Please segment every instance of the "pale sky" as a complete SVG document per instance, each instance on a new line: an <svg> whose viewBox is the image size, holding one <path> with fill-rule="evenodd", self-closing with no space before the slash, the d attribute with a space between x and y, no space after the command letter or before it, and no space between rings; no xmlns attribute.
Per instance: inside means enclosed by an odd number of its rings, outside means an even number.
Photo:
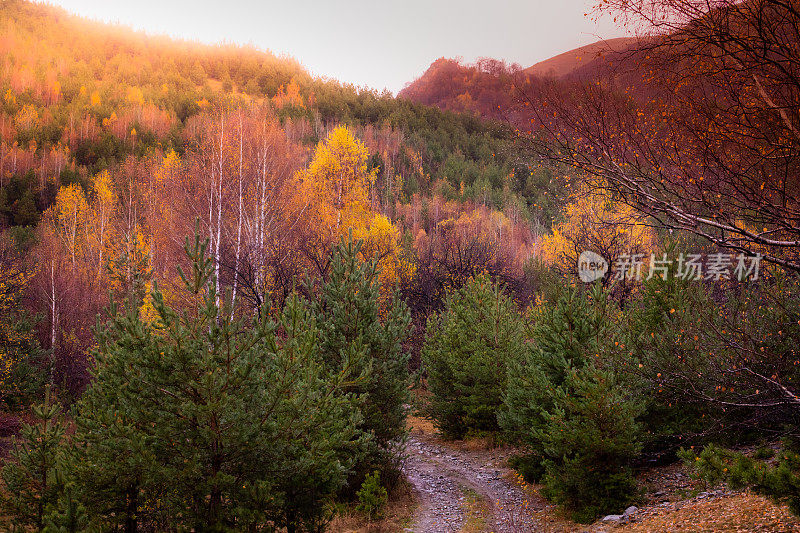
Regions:
<svg viewBox="0 0 800 533"><path fill-rule="evenodd" d="M227 0L222 2L203 0L48 0L75 13L102 21L118 22L141 30L209 43L234 42L293 56L315 75L330 77L348 83L396 92L423 73L432 61L440 57L459 57L468 62L484 56L501 59L526 67L557 54L597 40L626 35L610 19L596 23L584 15L597 0L411 0L397 1L375 0Z"/></svg>

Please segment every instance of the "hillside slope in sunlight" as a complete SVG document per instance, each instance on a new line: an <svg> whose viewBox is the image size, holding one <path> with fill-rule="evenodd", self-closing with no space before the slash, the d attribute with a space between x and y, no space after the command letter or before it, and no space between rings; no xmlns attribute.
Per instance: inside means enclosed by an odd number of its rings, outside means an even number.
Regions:
<svg viewBox="0 0 800 533"><path fill-rule="evenodd" d="M378 183L391 182L395 193L382 192L384 200L442 189L453 199L490 201L495 207L502 207L510 195L502 192L507 176L514 175L510 191L518 196L525 193L528 169L517 169L507 151L511 136L510 128L462 114L446 113L392 95L311 76L296 60L249 47L233 45L206 45L150 35L121 26L102 24L74 16L59 8L18 0L11 0L0 5L0 186L5 188L0 200L0 220L9 225L30 225L53 202L58 186L83 180L132 156L139 158L152 153L185 152L187 127L193 117L216 110L244 105L266 105L277 114L290 137L310 148L338 123L355 126L372 151L371 165L379 169Z"/></svg>
<svg viewBox="0 0 800 533"><path fill-rule="evenodd" d="M29 310L44 317L36 336L51 355L54 379L76 396L86 384L96 315L108 304L109 289L117 292L132 279L116 277L121 255L141 261L143 279L149 276L164 284L173 283L183 241L200 220L202 236L210 238L221 284L251 305L260 306L267 295L279 302L302 280L326 274L331 244L352 229L354 237L368 242L369 253L393 258L381 267L387 285L402 277L417 328L423 328L430 310L439 307L448 287L478 272L491 271L524 290L522 267L534 251L535 237L531 222L546 228L559 210L564 179L552 169L519 162L513 151L514 132L508 125L397 98L389 94L311 76L296 60L249 47L201 44L150 36L122 27L85 20L56 7L18 0L0 3L0 262L6 252L32 271ZM358 187L354 202L335 192L341 158L351 163Z"/></svg>
<svg viewBox="0 0 800 533"><path fill-rule="evenodd" d="M468 113L488 119L505 121L519 126L526 123L528 116L519 106L524 106L523 95L527 92L537 93L544 82L552 82L557 84L580 80L592 80L602 77L611 76L637 86L640 73L633 69L618 71L623 59L627 59L638 53L639 38L624 37L600 41L562 53L524 69L517 64L507 64L499 60L484 58L472 64L463 63L455 59L439 58L418 78L405 87L397 96L411 101L462 113Z"/></svg>
<svg viewBox="0 0 800 533"><path fill-rule="evenodd" d="M607 55L622 52L637 42L637 38L625 37L603 40L573 49L537 63L525 69L526 73L538 76L547 76L562 77L572 73L583 66L603 58Z"/></svg>

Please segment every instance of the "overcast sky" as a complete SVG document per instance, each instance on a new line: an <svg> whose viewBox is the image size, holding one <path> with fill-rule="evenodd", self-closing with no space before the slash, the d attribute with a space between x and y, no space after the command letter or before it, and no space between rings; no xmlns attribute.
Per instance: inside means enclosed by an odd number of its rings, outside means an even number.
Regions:
<svg viewBox="0 0 800 533"><path fill-rule="evenodd" d="M117 22L150 32L213 43L224 41L253 45L276 53L292 55L314 74L361 86L397 91L424 72L430 63L440 57L459 57L468 62L483 57L497 58L527 66L567 50L605 38L625 35L609 19L596 23L585 14L596 0L411 0L395 1L373 0L229 0L223 1L191 0L49 0L73 12L97 20Z"/></svg>

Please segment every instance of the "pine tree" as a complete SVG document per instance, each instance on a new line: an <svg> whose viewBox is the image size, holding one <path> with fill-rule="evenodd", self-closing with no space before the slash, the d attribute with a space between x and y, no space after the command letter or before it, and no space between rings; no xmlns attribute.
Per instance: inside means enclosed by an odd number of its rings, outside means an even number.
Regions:
<svg viewBox="0 0 800 533"><path fill-rule="evenodd" d="M43 533L72 533L85 532L89 527L89 520L86 509L77 496L76 485L71 481L66 483L58 499L50 509L45 518L44 524Z"/></svg>
<svg viewBox="0 0 800 533"><path fill-rule="evenodd" d="M64 449L63 444L66 428L61 416L61 405L53 399L50 388L47 387L43 403L32 407L36 423L23 425L20 439L15 441L10 457L0 473L5 485L5 494L0 502L4 514L10 516L13 525L24 529L31 526L41 529L50 506L56 503L63 488L63 469Z"/></svg>
<svg viewBox="0 0 800 533"><path fill-rule="evenodd" d="M528 442L532 453L541 459L543 454L539 433L547 425L546 414L554 405L553 395L556 388L563 386L572 370L583 368L591 356L598 354L606 343L604 336L608 330L607 317L603 316L606 309L592 308L583 293L573 289L568 289L560 294L555 305L545 304L533 312L530 318L533 343L525 353L525 357L509 363L508 370L509 383L504 399L505 407L499 416L500 423L507 432L515 438Z"/></svg>
<svg viewBox="0 0 800 533"><path fill-rule="evenodd" d="M524 350L523 323L514 303L497 285L484 275L471 280L461 288L448 294L445 311L429 320L427 328L428 333L422 353L422 358L428 377L428 387L432 395L425 412L448 437L459 438L468 432L492 432L498 430L497 413L502 404L502 397L506 384L506 366L521 357Z"/></svg>
<svg viewBox="0 0 800 533"><path fill-rule="evenodd" d="M708 350L702 348L698 335L706 336L706 331L700 325L701 318L718 312L702 284L677 278L673 268L665 278L655 276L643 283L637 300L633 302L625 317L627 355L620 368L626 387L642 399L645 408L640 418L643 426L644 453L653 459L674 460L674 452L690 439L703 434L723 416L722 411L709 402L692 399L691 389L697 385L680 377L689 375L696 377L696 383L703 383L701 376L709 374ZM667 248L667 256L674 255L675 246Z"/></svg>
<svg viewBox="0 0 800 533"><path fill-rule="evenodd" d="M293 297L279 320L271 320L265 313L249 323L231 313L215 290L214 269L207 253L207 244L197 237L185 246L193 267L188 274L180 271L189 308L181 311L167 306L156 283L151 295L155 319L145 323L134 304L121 314L112 306L110 322L99 330L94 380L77 407L74 466L83 501L99 526L135 531L144 526L152 529L199 528L206 530L256 528L272 522L293 531L316 528L324 519L324 502L342 487L355 459L347 453L348 446L359 442L352 401L338 392L339 383L330 381L319 362L317 332L313 318L302 301Z"/></svg>
<svg viewBox="0 0 800 533"><path fill-rule="evenodd" d="M405 304L395 295L385 310L379 305L380 287L375 261L362 262L359 258L362 241L354 241L351 236L346 240L342 240L333 250L330 275L321 288L320 295L315 306L321 356L330 373L345 376L348 383L342 390L358 398L357 405L363 421L359 428L372 438L360 463L354 486L358 487L366 474L376 468L384 471L384 480L397 475L398 449L405 435L406 406L409 402L409 388L408 354L403 351L403 343L408 336L410 315Z"/></svg>
<svg viewBox="0 0 800 533"><path fill-rule="evenodd" d="M14 204L12 207L13 213L14 224L20 226L34 226L38 221L40 215L35 203L34 192L32 189L28 188Z"/></svg>
<svg viewBox="0 0 800 533"><path fill-rule="evenodd" d="M531 455L527 460L529 472L543 480L546 496L567 508L577 521L591 521L600 513L620 510L631 500L635 487L629 466L640 450L637 419L641 411L640 405L619 383L614 369L615 351L620 349L619 333L614 330L612 311L606 301L606 294L598 284L590 294L569 287L555 305L546 305L534 318L531 348L523 361L510 363L504 409L499 418L504 429L527 445Z"/></svg>

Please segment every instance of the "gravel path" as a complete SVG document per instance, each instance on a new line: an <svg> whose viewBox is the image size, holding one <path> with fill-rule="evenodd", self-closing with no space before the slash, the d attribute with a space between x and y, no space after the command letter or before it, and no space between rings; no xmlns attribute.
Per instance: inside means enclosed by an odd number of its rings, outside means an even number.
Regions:
<svg viewBox="0 0 800 533"><path fill-rule="evenodd" d="M490 511L488 516L483 517L486 530L499 533L526 533L538 530L530 516L524 509L526 502L532 508L540 503L530 501L519 487L503 478L508 471L486 452L475 452L455 449L441 445L432 438L413 432L408 441L406 450L407 458L404 469L407 477L418 493L419 505L412 526L406 530L422 533L447 533L459 531L467 519L466 492L477 494L486 508Z"/></svg>

